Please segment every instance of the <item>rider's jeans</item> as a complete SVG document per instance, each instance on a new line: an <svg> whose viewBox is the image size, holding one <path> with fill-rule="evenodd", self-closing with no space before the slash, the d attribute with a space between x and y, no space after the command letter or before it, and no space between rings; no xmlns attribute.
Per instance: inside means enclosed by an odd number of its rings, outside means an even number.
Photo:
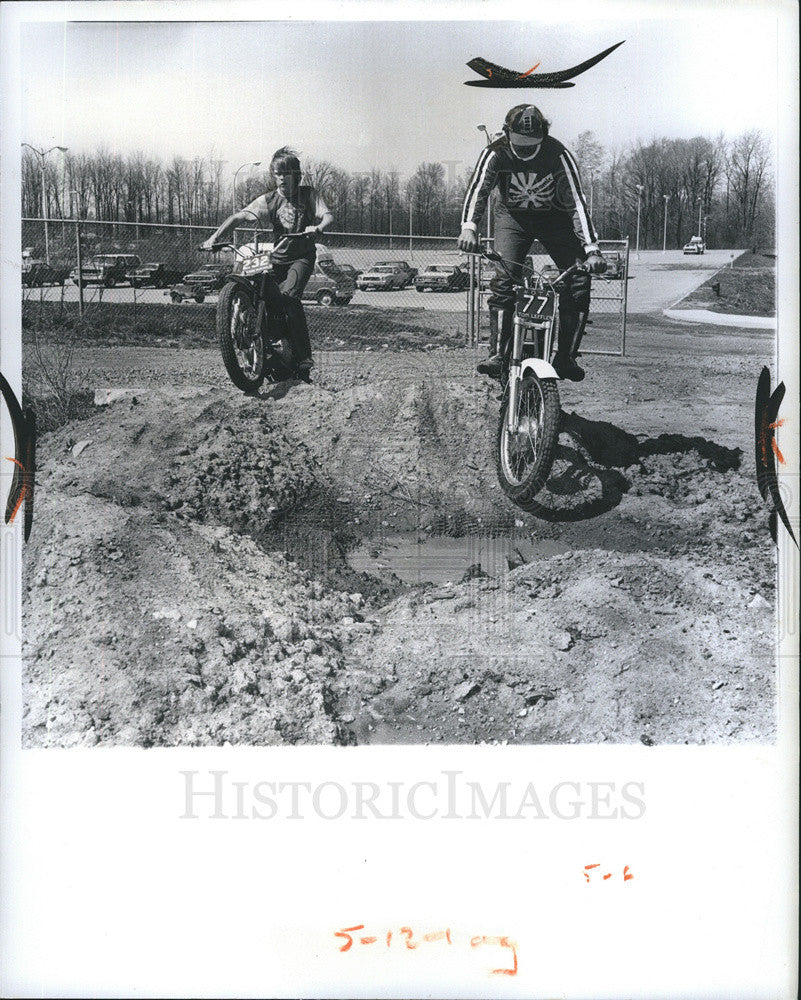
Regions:
<svg viewBox="0 0 801 1000"><path fill-rule="evenodd" d="M302 293L314 269L314 258L303 258L286 263L274 262L274 274L279 283L285 309L290 326L290 332L293 342L293 350L299 362L311 358L311 346L306 319L301 300Z"/></svg>
<svg viewBox="0 0 801 1000"><path fill-rule="evenodd" d="M497 277L491 280L488 304L491 308L512 308L514 304L514 284L521 280L522 265L535 239L541 243L561 272L587 257L583 246L573 231L571 217L565 212L552 211L512 214L499 208L495 221L494 250L503 257L512 274L508 276L500 265L496 269ZM569 343L578 322L578 313L590 311L590 276L583 272L575 272L566 279L566 287L560 298L560 326Z"/></svg>

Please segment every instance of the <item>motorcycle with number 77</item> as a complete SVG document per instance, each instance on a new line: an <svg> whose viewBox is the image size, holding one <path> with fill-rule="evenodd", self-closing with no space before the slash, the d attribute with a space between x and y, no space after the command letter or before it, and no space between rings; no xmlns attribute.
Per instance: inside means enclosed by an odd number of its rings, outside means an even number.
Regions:
<svg viewBox="0 0 801 1000"><path fill-rule="evenodd" d="M515 286L515 300L512 337L505 357L501 380L502 390L500 415L496 440L496 465L499 482L505 494L521 509L534 512L540 509L535 497L545 485L553 464L560 432L561 410L558 388L560 377L552 363L559 337L559 298L564 289L564 280L574 272L585 268L579 261L560 274L556 268L547 268L541 271L529 266L523 267L523 281ZM506 267L506 263L499 254L484 249L478 255L497 266Z"/></svg>

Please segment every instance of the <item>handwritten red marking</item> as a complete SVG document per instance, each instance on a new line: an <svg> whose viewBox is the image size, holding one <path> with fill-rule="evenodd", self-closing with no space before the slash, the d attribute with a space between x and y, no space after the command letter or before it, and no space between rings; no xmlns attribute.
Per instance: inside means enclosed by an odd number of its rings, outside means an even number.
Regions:
<svg viewBox="0 0 801 1000"><path fill-rule="evenodd" d="M470 939L471 948L475 948L485 944L498 946L509 949L512 953L512 967L503 967L490 970L492 975L517 975L518 967L517 944L507 936L496 936L476 935ZM345 952L351 949L354 943L353 932L365 929L365 925L361 924L341 929L333 933L346 941L339 948L339 952ZM450 929L425 933L422 937L423 942L436 942L444 940L450 945L454 944ZM412 928L408 926L400 927L399 931L405 938L406 949L413 950L419 948L419 942L413 942L414 933ZM371 935L358 937L359 944L368 945L378 941L378 937ZM386 934L386 945L388 949L394 933L390 930Z"/></svg>
<svg viewBox="0 0 801 1000"><path fill-rule="evenodd" d="M25 498L26 494L26 488L24 485L21 490L20 495L16 504L8 520L8 523L13 524L14 519L22 504Z"/></svg>
<svg viewBox="0 0 801 1000"><path fill-rule="evenodd" d="M516 943L511 941L507 936L476 936L471 939L471 947L475 948L483 944L494 944L511 949L513 954L513 966L511 969L507 968L491 969L492 975L516 975L518 970L517 948Z"/></svg>
<svg viewBox="0 0 801 1000"><path fill-rule="evenodd" d="M763 462L767 464L767 444L770 440L771 447L782 465L785 461L779 450L774 438L770 432L784 425L784 418L779 419L771 423L767 423L763 414L761 430L761 446Z"/></svg>
<svg viewBox="0 0 801 1000"><path fill-rule="evenodd" d="M353 939L350 932L364 929L365 925L357 925L352 927L346 928L340 931L334 932L335 936L340 937L347 938L346 943L338 949L342 952L348 951L353 946Z"/></svg>
<svg viewBox="0 0 801 1000"><path fill-rule="evenodd" d="M588 883L591 881L588 872L593 869L601 867L599 864L584 865L585 870L583 873L585 879ZM630 868L627 864L623 870L624 881L631 880L634 876L630 872ZM611 879L614 873L607 873L601 877L605 881Z"/></svg>
<svg viewBox="0 0 801 1000"><path fill-rule="evenodd" d="M771 439L771 445L772 449L778 460L782 464L786 464L782 454L779 449L775 439Z"/></svg>
<svg viewBox="0 0 801 1000"><path fill-rule="evenodd" d="M23 484L18 500L8 520L8 524L13 524L14 519L22 504L27 494L27 484ZM7 460L12 462L18 466L24 473L25 469L21 462L15 458L11 457L7 457Z"/></svg>
<svg viewBox="0 0 801 1000"><path fill-rule="evenodd" d="M418 947L418 943L412 943L413 933L412 929L409 927L401 927L399 932L407 937L406 944L407 949L414 949Z"/></svg>

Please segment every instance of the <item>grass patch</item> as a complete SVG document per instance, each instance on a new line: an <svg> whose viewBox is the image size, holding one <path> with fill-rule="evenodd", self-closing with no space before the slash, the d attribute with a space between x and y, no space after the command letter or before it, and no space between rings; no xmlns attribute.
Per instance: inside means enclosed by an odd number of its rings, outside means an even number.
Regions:
<svg viewBox="0 0 801 1000"><path fill-rule="evenodd" d="M757 253L748 252L737 258L730 267L723 267L678 304L677 308L705 309L726 314L775 317L775 262L773 258Z"/></svg>
<svg viewBox="0 0 801 1000"><path fill-rule="evenodd" d="M70 341L75 346L132 346L190 348L216 346L215 304L93 303L80 318L76 303L28 300L22 303L22 343ZM444 312L408 307L385 308L363 305L322 307L311 304L305 307L312 342L316 349L362 350L368 347L389 349L422 350L435 346L457 347L465 344L465 315L463 311Z"/></svg>
<svg viewBox="0 0 801 1000"><path fill-rule="evenodd" d="M117 303L113 302L93 303L86 309L83 317L79 316L77 303L67 303L29 300L22 303L22 343L31 343L38 337L47 341L71 341L74 346L184 346L188 347L207 346L214 341L214 309L209 306L186 307L169 304Z"/></svg>

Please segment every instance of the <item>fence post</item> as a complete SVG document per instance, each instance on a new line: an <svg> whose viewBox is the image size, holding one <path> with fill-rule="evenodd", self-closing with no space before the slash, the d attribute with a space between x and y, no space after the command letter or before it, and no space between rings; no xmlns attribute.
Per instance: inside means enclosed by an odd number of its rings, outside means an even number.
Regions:
<svg viewBox="0 0 801 1000"><path fill-rule="evenodd" d="M621 346L621 356L625 356L626 350L627 300L628 281L629 269L629 241L626 237L625 256L625 266L623 275L622 302L621 301L622 317Z"/></svg>
<svg viewBox="0 0 801 1000"><path fill-rule="evenodd" d="M82 318L84 314L84 298L82 274L82 249L81 244L80 221L76 220L75 226L76 230L76 250L77 260L78 282L78 292L79 316Z"/></svg>

